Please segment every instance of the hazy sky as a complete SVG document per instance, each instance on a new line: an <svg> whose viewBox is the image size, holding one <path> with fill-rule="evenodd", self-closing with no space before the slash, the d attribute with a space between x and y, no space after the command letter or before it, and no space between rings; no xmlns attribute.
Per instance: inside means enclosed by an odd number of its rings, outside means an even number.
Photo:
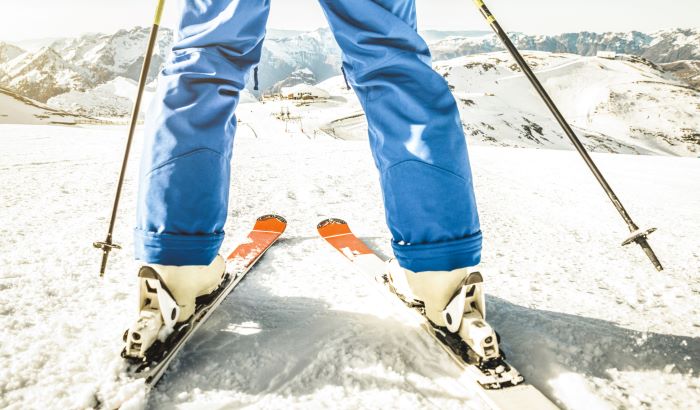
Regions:
<svg viewBox="0 0 700 410"><path fill-rule="evenodd" d="M486 0L489 6L506 30L526 32L532 34L551 34L570 31L626 31L633 30L648 31L676 27L700 27L700 0L490 0ZM129 28L137 25L150 26L156 0L0 0L0 40L19 40L32 38L74 36L86 32L113 32L120 28ZM419 24L421 29L436 29L453 30L457 29L480 30L488 28L473 4L472 0L417 0L419 9ZM268 27L301 30L312 29L326 25L316 0L272 0L272 12ZM168 0L166 6L165 26L172 26L177 18L177 6L183 0Z"/></svg>

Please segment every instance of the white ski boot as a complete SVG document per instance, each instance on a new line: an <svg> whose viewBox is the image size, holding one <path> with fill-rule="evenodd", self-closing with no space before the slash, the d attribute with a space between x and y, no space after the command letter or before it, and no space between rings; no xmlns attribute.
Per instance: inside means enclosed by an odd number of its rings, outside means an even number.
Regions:
<svg viewBox="0 0 700 410"><path fill-rule="evenodd" d="M483 292L483 276L478 272L471 272L466 268L449 271L435 271L415 272L402 268L395 259L389 263L389 280L394 289L405 298L423 302L426 317L435 325L446 329L450 332L457 334L474 352L481 360L486 361L500 356L497 336L494 330L485 320L485 296Z"/></svg>
<svg viewBox="0 0 700 410"><path fill-rule="evenodd" d="M217 289L225 274L225 260L218 255L210 265L170 266L152 264L141 267L138 275L139 287L139 317L133 326L128 329L125 338L126 346L123 355L133 358L144 358L147 350L158 340L164 342L172 332L177 324L189 320L195 312L196 298L207 295Z"/></svg>

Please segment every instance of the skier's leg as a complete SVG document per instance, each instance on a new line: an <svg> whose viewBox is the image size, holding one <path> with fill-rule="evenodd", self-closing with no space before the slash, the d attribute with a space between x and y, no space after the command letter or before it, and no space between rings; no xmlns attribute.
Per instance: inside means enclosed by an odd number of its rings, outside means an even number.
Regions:
<svg viewBox="0 0 700 410"><path fill-rule="evenodd" d="M270 0L240 0L209 2L182 0L178 39L173 47L173 54L160 75L155 101L147 120L145 145L141 167L135 235L135 258L147 263L139 272L139 317L127 332L125 353L131 357L143 358L157 339L174 331L175 323L188 320L195 311L196 298L211 292L219 286L225 270L225 261L217 255L224 235L223 229L227 213L231 155L236 123L234 112L252 66L259 62Z"/></svg>
<svg viewBox="0 0 700 410"><path fill-rule="evenodd" d="M142 160L135 237L135 257L147 263L166 265L210 265L217 254L224 236L223 229L227 214L232 143L236 127L235 109L252 67L259 62L270 0L241 0L205 2L182 0L178 39L173 47L173 54L160 75L155 101L147 119L145 147Z"/></svg>
<svg viewBox="0 0 700 410"><path fill-rule="evenodd" d="M416 31L415 0L319 0L343 53L344 67L366 113L372 150L380 175L387 221L393 237L394 252L401 266L415 272L430 271L447 271L476 265L480 262L481 235L465 141L457 106L445 80L431 68L429 48Z"/></svg>

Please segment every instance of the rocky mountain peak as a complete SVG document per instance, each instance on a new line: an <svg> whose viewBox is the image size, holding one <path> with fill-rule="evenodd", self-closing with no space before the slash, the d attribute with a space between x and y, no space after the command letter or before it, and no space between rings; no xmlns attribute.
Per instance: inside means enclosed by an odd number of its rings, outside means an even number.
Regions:
<svg viewBox="0 0 700 410"><path fill-rule="evenodd" d="M0 65L15 58L24 53L26 51L18 47L13 45L5 42L0 42Z"/></svg>

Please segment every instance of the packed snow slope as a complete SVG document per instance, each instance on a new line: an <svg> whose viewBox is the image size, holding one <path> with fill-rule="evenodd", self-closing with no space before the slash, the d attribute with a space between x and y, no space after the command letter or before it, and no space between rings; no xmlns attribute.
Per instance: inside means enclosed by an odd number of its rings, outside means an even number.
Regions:
<svg viewBox="0 0 700 410"><path fill-rule="evenodd" d="M63 124L68 125L75 124L78 119L86 119L73 114L49 107L43 104L21 96L10 90L0 87L0 124Z"/></svg>
<svg viewBox="0 0 700 410"><path fill-rule="evenodd" d="M388 256L390 248L377 177L366 142L302 133L300 124L276 119L274 104L246 104L239 107L240 125L235 145L227 237L223 251L231 250L245 235L258 215L277 211L289 220L288 231L193 339L147 399L138 383L117 382L122 333L135 316L135 279L138 265L131 260L137 164L140 154L138 141L127 179L115 237L125 248L112 253L106 278L97 277L100 255L91 242L104 239L125 137L125 127L0 126L0 207L0 316L4 325L0 338L0 407L16 409L80 409L94 406L96 394L126 408L401 408L484 409L475 393L456 384L457 368L399 305L386 301L373 279L362 276L316 235L315 224L326 217L344 217L359 236ZM619 247L628 232L575 152L470 146L485 243L481 269L487 281L488 319L503 336L503 349L526 378L567 409L690 409L700 403L700 254L696 246L700 230L700 160L690 158L599 154L593 155L636 220L644 227L659 227L651 241L667 270L657 275L640 249Z"/></svg>
<svg viewBox="0 0 700 410"><path fill-rule="evenodd" d="M46 104L74 113L104 117L126 117L132 113L135 98L137 94L138 86L137 81L122 77L117 78L88 91L73 91L59 95L48 100ZM155 81L145 87L140 112L142 115L148 108L155 90L156 83Z"/></svg>

